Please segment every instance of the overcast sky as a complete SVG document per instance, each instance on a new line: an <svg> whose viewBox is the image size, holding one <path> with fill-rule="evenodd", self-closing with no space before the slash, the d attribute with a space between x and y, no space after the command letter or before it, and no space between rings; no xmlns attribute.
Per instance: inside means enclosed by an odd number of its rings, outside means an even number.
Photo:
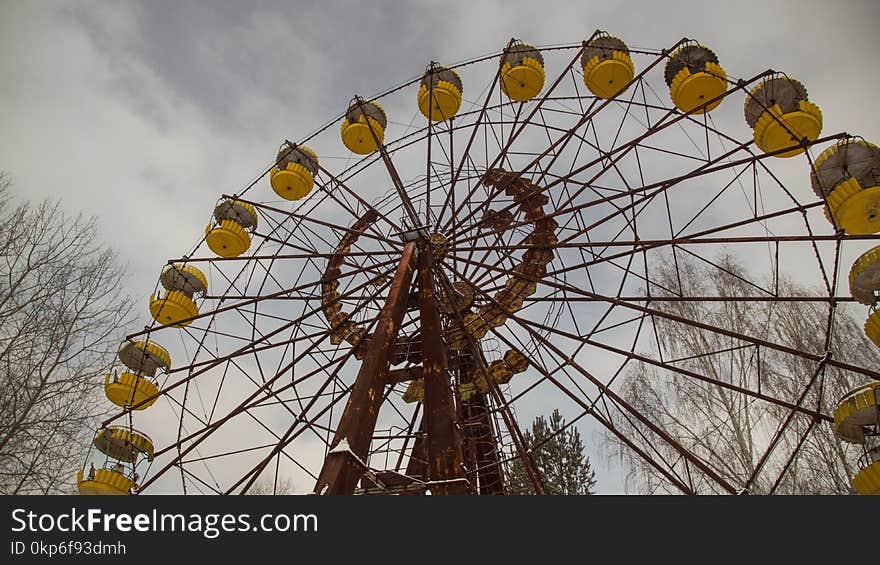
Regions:
<svg viewBox="0 0 880 565"><path fill-rule="evenodd" d="M262 1L250 2L65 2L0 0L0 169L12 175L17 193L31 198L62 197L71 212L80 209L99 216L104 235L132 265L131 290L145 296L154 286L159 265L188 251L205 224L216 196L247 184L273 156L280 140L299 138L340 113L353 93L373 94L419 74L429 60L456 62L500 49L512 35L540 45L578 42L599 27L623 38L632 46L663 48L686 35L713 47L731 74L743 77L773 67L801 80L824 112L826 132L845 130L880 140L880 115L875 108L880 79L876 57L880 50L880 3L868 1L654 2L537 2L533 1L405 2Z"/></svg>
<svg viewBox="0 0 880 565"><path fill-rule="evenodd" d="M99 217L103 237L119 251L122 260L130 264L132 277L122 282L145 301L165 260L187 253L200 236L218 195L247 185L273 157L280 140L301 138L341 112L354 93L373 94L420 74L429 61L456 62L499 50L512 36L540 45L578 42L599 28L625 39L630 46L659 48L686 36L712 47L732 76L750 76L771 67L802 81L824 113L826 132L847 131L880 141L880 114L877 110L880 1L610 2L484 1L450 2L217 1L67 2L0 0L0 169L12 176L15 194L27 198L60 197L71 212L83 211Z"/></svg>
<svg viewBox="0 0 880 565"><path fill-rule="evenodd" d="M99 216L105 236L132 265L132 290L143 296L154 286L158 265L187 251L205 224L216 196L244 185L271 159L280 139L296 139L341 112L354 92L372 94L419 74L430 59L455 62L500 49L512 35L540 45L577 42L598 27L618 35L634 46L664 47L687 35L712 47L732 74L743 76L773 67L801 80L824 112L826 132L844 130L880 139L880 115L874 106L880 82L876 55L880 50L880 3L872 2L586 2L327 2L29 2L0 0L0 169L10 173L17 193L31 198L62 197L71 212L80 209Z"/></svg>

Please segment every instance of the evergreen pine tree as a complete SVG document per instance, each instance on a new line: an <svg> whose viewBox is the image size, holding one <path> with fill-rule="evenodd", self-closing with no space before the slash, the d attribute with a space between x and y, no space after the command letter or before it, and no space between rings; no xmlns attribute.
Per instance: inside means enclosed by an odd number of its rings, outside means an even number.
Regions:
<svg viewBox="0 0 880 565"><path fill-rule="evenodd" d="M585 495L592 494L596 481L589 458L584 452L584 444L577 429L573 426L566 428L564 419L556 408L551 415L549 421L543 416L539 416L534 420L531 430L525 430L524 439L528 447L532 450L535 463L545 483L547 493L554 495ZM516 459L508 469L507 478L507 493L515 495L535 494L533 486L520 459Z"/></svg>

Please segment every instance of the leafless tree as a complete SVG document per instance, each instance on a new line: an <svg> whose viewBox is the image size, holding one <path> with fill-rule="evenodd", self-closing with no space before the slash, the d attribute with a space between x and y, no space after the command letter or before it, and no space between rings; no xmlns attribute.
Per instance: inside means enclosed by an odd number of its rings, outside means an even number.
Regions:
<svg viewBox="0 0 880 565"><path fill-rule="evenodd" d="M619 388L621 396L730 484L753 493L831 494L851 492L850 480L856 472L859 450L839 442L830 423L741 392L687 376L658 364L632 362ZM758 302L734 300L759 293L742 264L725 255L713 266L680 257L661 264L651 276L653 296L719 296L735 299L718 301L653 302L651 306L667 313L820 355L829 350L835 359L863 367L880 367L880 353L850 316L822 301ZM797 403L818 413L831 414L838 399L853 387L866 382L866 377L797 356L769 349L656 315L651 321L652 358L681 369L793 404ZM681 451L619 410L611 413L614 424L648 453L662 461L698 493L722 492L718 482L683 460ZM644 493L679 491L663 474L610 434L607 439L612 452L620 456L627 471L627 489ZM778 295L792 297L815 295L817 291L801 287L783 279L779 281ZM828 345L825 337L830 315L833 329Z"/></svg>
<svg viewBox="0 0 880 565"><path fill-rule="evenodd" d="M294 493L292 482L287 478L278 478L277 480L261 478L250 487L245 494L250 495L286 495Z"/></svg>
<svg viewBox="0 0 880 565"><path fill-rule="evenodd" d="M124 273L113 252L98 242L95 220L66 214L58 202L13 204L8 177L0 172L0 494L39 494L71 491L76 468L82 464L99 416L111 406L102 393L102 376L112 362L133 303L121 290Z"/></svg>

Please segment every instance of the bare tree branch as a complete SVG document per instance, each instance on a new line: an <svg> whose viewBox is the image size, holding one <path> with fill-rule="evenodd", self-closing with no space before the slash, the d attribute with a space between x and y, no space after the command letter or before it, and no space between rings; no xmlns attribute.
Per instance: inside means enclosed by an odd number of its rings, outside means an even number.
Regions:
<svg viewBox="0 0 880 565"><path fill-rule="evenodd" d="M851 493L850 480L857 468L858 450L846 447L836 439L832 426L786 408L647 363L633 361L622 382L620 395L692 452L718 470L724 479L753 493L768 493L777 481L776 493ZM865 380L862 376L795 356L749 344L667 318L653 317L657 335L650 338L654 355L667 360L666 366L701 372L715 379L769 395L823 413L832 413L836 400ZM658 301L654 307L675 315L752 336L759 336L802 351L827 351L835 359L863 366L878 366L880 355L858 326L845 312L836 312L827 348L825 330L833 307L816 302L758 302L724 300L712 302ZM678 296L749 296L746 269L730 257L722 256L714 267L679 258L677 267L672 260L658 267L652 279L651 295L664 297L672 287ZM628 472L626 488L639 492L678 492L676 487L613 436L605 438L611 452L619 456ZM679 472L690 473L697 493L717 492L717 485L683 462L665 445L619 411L611 414L614 424L632 438L641 437L643 445L659 449ZM811 291L781 279L779 289L783 295L810 296ZM771 438L778 433L780 441L771 449ZM812 426L801 447L799 438ZM781 425L790 417L790 426ZM794 453L793 463L785 466Z"/></svg>
<svg viewBox="0 0 880 565"><path fill-rule="evenodd" d="M68 216L58 202L12 205L9 178L0 172L0 494L44 494L71 491L75 468L83 461L99 417L105 414L109 405L101 393L101 375L109 369L133 305L118 284L125 274L114 253L99 242L94 218Z"/></svg>

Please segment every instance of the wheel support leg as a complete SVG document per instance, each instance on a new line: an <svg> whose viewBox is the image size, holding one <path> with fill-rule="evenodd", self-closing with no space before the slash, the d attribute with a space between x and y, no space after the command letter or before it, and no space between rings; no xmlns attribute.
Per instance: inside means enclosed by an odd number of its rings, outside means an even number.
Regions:
<svg viewBox="0 0 880 565"><path fill-rule="evenodd" d="M396 342L408 299L413 273L413 260L415 256L415 242L410 242L405 246L387 298L356 379L316 485L315 492L319 494L338 495L349 495L353 493L364 471L381 404L390 366L390 357L393 346Z"/></svg>
<svg viewBox="0 0 880 565"><path fill-rule="evenodd" d="M430 249L423 249L419 257L419 301L423 359L425 425L430 485L432 494L467 494L468 483L462 463L461 438L456 423L448 368L446 348L441 335L440 321L433 277L434 259Z"/></svg>

